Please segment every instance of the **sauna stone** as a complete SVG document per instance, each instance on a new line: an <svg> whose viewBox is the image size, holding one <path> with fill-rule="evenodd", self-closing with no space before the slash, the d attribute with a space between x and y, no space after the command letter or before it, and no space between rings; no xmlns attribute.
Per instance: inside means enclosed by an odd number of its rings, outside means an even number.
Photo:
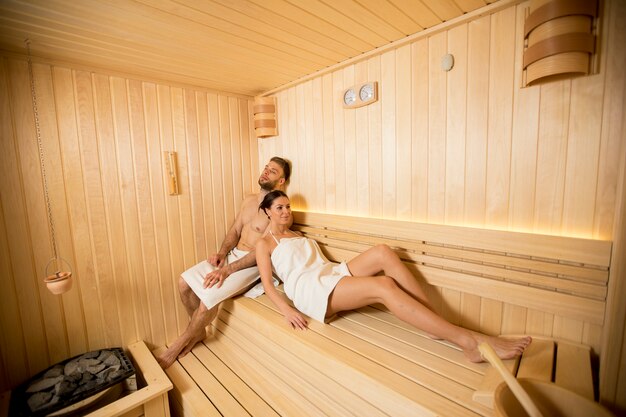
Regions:
<svg viewBox="0 0 626 417"><path fill-rule="evenodd" d="M27 402L31 410L35 411L50 407L69 398L94 389L100 386L108 385L124 376L127 370L122 368L122 364L119 357L112 350L96 350L84 354L69 361L64 365L58 364L46 371L41 378L33 382L25 389L30 395Z"/></svg>

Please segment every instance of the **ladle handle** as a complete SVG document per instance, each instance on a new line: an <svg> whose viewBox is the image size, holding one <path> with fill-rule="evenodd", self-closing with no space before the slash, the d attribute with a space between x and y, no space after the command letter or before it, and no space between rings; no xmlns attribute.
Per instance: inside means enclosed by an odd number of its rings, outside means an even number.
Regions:
<svg viewBox="0 0 626 417"><path fill-rule="evenodd" d="M484 358L497 370L530 417L543 417L543 416L530 397L515 377L510 373L496 353L490 345L484 342L479 344L478 348Z"/></svg>

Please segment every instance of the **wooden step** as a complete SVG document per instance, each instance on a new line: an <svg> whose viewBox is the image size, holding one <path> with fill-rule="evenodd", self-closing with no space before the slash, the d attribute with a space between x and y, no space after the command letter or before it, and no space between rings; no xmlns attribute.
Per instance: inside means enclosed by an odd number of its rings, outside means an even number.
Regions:
<svg viewBox="0 0 626 417"><path fill-rule="evenodd" d="M504 361L508 369L518 378L529 378L553 383L574 392L590 400L594 400L594 390L590 348L580 344L543 337L534 337L532 342L519 359ZM494 368L489 368L473 396L474 400L489 407L493 407L495 389L504 382L498 371Z"/></svg>

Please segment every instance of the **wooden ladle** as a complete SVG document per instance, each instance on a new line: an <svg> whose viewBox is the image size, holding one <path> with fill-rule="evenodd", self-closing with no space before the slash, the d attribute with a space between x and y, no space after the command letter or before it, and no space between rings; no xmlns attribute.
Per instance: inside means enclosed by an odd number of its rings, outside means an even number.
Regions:
<svg viewBox="0 0 626 417"><path fill-rule="evenodd" d="M490 345L484 342L479 344L478 348L482 355L500 374L514 395L528 414L531 417L543 417L542 413L539 410L528 394L514 376L510 373L496 353Z"/></svg>

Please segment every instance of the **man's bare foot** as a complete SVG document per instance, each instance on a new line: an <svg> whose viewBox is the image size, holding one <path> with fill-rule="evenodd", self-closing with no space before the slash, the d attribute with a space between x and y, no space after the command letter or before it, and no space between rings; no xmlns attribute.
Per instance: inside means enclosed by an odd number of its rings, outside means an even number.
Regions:
<svg viewBox="0 0 626 417"><path fill-rule="evenodd" d="M178 356L178 358L184 357L187 354L191 351L196 344L203 341L206 337L206 332L203 330L197 333L187 344L182 350Z"/></svg>
<svg viewBox="0 0 626 417"><path fill-rule="evenodd" d="M205 339L206 333L204 329L200 329L195 334L191 335L184 333L162 353L155 358L163 370L166 369L174 363L179 358L184 356L192 350L195 345Z"/></svg>
<svg viewBox="0 0 626 417"><path fill-rule="evenodd" d="M473 346L463 349L465 356L472 362L482 362L485 360L482 356L478 349L478 345L483 342L488 343L494 350L500 359L510 359L521 355L525 349L532 341L531 337L527 336L513 339L498 337L484 335L479 333L471 332L471 334L476 343Z"/></svg>
<svg viewBox="0 0 626 417"><path fill-rule="evenodd" d="M174 363L177 358L178 352L170 347L162 353L156 357L157 362L162 369L166 369Z"/></svg>

